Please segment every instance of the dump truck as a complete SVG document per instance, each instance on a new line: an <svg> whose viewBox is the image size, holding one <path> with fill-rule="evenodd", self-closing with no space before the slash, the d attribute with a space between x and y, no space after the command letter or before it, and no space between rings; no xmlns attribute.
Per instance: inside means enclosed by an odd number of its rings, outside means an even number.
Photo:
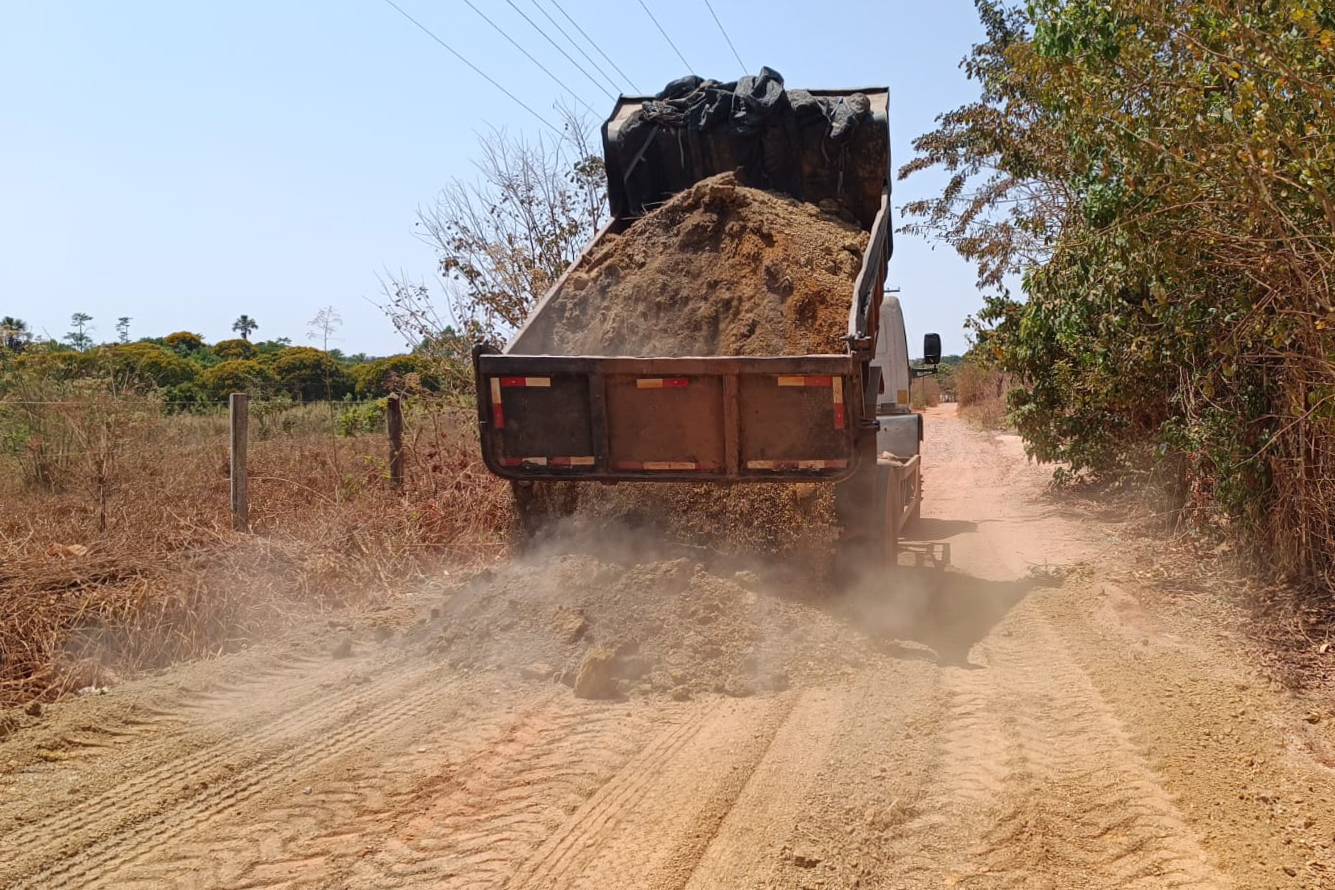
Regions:
<svg viewBox="0 0 1335 890"><path fill-rule="evenodd" d="M473 353L482 456L489 471L512 482L521 514L533 502L532 487L556 480L614 484L835 482L835 512L839 528L835 568L842 576L897 564L901 529L918 512L922 491L920 466L921 416L909 410L912 369L899 302L885 287L892 242L889 178L888 88L786 91L775 73L764 68L760 76L726 84L686 77L655 96L621 97L602 128L611 218L567 273L555 283L503 349L480 343ZM631 229L646 212L707 177L735 170L746 183L840 212L868 234L860 271L847 289L847 327L843 351L835 354L736 356L542 355L549 347L554 301L602 243ZM927 336L923 358L929 367L939 360L939 338Z"/></svg>

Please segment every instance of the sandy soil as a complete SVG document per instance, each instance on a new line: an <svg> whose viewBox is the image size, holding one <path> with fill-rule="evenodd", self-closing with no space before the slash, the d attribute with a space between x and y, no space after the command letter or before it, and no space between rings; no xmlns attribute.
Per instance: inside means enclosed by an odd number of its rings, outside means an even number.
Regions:
<svg viewBox="0 0 1335 890"><path fill-rule="evenodd" d="M943 573L904 567L893 582L837 599L769 591L764 573L738 575L705 559L673 564L684 580L654 589L630 554L565 561L605 575L588 601L579 574L562 578L549 616L565 643L506 618L505 603L517 598L520 615L542 596L523 597L533 564L478 579L449 601L417 603L420 622L392 635L365 622L309 637L189 666L48 707L43 715L8 715L9 734L0 744L0 887L358 888L856 888L1322 888L1335 886L1335 740L1331 713L1273 687L1213 618L1209 601L1170 604L1127 580L1125 528L1048 499L1044 471L1026 465L1017 439L972 431L946 407L928 417L922 540L952 544L953 568ZM790 684L674 698L654 685L617 679L612 700L579 699L563 681L565 662L536 669L530 661L572 659L580 645L618 651L588 603L607 602L618 576L635 588L720 609L775 598L741 626L764 637L768 621L810 615L812 644L792 626L767 638L782 642ZM656 656L666 660L711 644L705 631ZM483 643L459 650L458 632ZM621 646L627 658L653 650Z"/></svg>

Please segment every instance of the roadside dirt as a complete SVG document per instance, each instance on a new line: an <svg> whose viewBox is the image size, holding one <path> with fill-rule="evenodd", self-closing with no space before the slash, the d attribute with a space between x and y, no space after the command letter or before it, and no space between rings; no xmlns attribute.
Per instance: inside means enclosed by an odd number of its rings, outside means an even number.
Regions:
<svg viewBox="0 0 1335 890"><path fill-rule="evenodd" d="M577 888L1326 888L1335 886L1335 715L1323 700L1294 698L1266 680L1205 597L1170 603L1129 579L1125 527L1049 499L1043 470L1026 465L1017 439L970 430L946 406L927 417L926 498L918 536L952 545L953 567L944 573L904 567L893 583L834 598L803 589L792 578L707 557L612 548L503 566L445 598L423 599L393 633L369 621L181 668L47 707L41 715L5 714L14 728L0 746L0 886L23 888ZM612 699L582 700L561 680L593 648L647 661L638 680L616 675ZM673 700L674 685L647 680L676 653L705 672L688 700ZM780 660L788 681L731 695L711 691L715 683Z"/></svg>

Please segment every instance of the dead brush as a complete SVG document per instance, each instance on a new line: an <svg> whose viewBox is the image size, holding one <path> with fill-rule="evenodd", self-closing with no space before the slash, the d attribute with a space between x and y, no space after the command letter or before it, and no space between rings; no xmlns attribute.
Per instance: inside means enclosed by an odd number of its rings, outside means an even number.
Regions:
<svg viewBox="0 0 1335 890"><path fill-rule="evenodd" d="M292 425L274 421L269 437L251 444L251 535L231 531L228 496L226 418L218 413L164 415L154 401L128 393L77 402L75 414L68 405L24 406L48 429L111 455L89 464L74 446L63 477L52 487L33 485L21 467L26 455L12 446L0 452L0 707L107 683L133 670L231 650L315 613L396 597L442 568L490 562L503 554L510 507L507 489L481 466L473 433L454 407L420 405L409 416L408 472L403 490L391 491L386 476L387 445L382 435L367 434L335 439L315 423L308 407ZM80 440L67 424L114 430L130 415L136 418L133 434ZM12 392L0 393L0 418L14 418Z"/></svg>

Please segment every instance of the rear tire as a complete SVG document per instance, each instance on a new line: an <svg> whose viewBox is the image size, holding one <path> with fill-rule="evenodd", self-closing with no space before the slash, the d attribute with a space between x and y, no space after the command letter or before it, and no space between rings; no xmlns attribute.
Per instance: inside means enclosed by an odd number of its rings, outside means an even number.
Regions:
<svg viewBox="0 0 1335 890"><path fill-rule="evenodd" d="M891 497L890 485L893 473L892 468L876 459L873 450L854 475L836 487L836 511L840 534L835 563L836 584L842 589L848 589L870 578L882 578L897 566L898 536L890 519L887 507Z"/></svg>

